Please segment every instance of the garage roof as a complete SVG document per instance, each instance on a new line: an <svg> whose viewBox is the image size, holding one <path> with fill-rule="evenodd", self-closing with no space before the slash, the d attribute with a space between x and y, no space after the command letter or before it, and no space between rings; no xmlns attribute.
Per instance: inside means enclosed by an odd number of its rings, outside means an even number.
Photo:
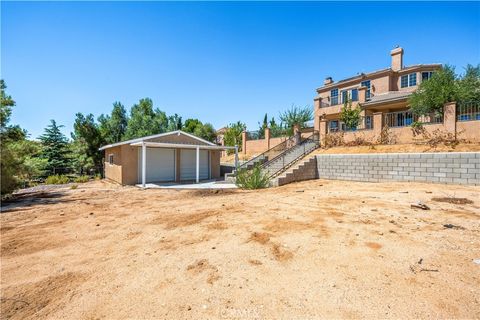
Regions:
<svg viewBox="0 0 480 320"><path fill-rule="evenodd" d="M189 133L180 130L176 130L176 131L167 132L138 138L124 141L116 143L103 146L98 150L103 150L114 147L126 144L132 144L144 142L148 141L148 140L157 138L176 134L179 135L181 134L192 138L198 140L198 141L210 146L216 146L215 144L204 139L198 137Z"/></svg>

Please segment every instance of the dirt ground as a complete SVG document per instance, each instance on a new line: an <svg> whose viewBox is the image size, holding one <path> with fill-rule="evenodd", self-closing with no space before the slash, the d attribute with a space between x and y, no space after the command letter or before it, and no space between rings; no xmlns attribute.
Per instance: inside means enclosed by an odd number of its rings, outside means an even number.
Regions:
<svg viewBox="0 0 480 320"><path fill-rule="evenodd" d="M1 216L1 314L3 319L163 319L218 319L411 318L480 318L480 265L475 262L480 256L480 187L473 187L404 183L371 183L313 180L260 191L222 190L144 190L97 181L79 185L77 189L59 188L25 195L17 202L5 204ZM424 202L431 210L412 209L411 204Z"/></svg>

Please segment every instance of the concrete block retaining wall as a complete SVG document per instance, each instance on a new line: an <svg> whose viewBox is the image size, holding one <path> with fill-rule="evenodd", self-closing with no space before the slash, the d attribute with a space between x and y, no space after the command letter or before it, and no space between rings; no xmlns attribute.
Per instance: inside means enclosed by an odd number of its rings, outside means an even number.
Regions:
<svg viewBox="0 0 480 320"><path fill-rule="evenodd" d="M472 185L480 185L480 152L454 152L450 153L424 153L358 154L346 154L316 155L317 161L318 178L323 179L329 179L376 182L389 181L408 181L438 183Z"/></svg>

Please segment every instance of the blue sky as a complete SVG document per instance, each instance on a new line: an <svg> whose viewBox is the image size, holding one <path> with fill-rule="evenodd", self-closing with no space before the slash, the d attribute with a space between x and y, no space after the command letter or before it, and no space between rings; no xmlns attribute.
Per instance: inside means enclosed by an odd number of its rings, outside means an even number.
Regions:
<svg viewBox="0 0 480 320"><path fill-rule="evenodd" d="M389 51L397 44L405 49L404 64L447 63L455 65L460 72L467 63L477 64L480 60L480 2L474 2L397 2L245 2L208 2L198 3L176 2L9 2L1 1L1 76L7 83L7 91L18 102L11 121L28 130L33 138L39 137L50 118L65 126L64 131L69 137L76 112L92 113L96 116L110 112L114 101L121 101L128 109L142 97L152 97L155 106L170 114L177 113L186 118L197 118L218 128L238 120L245 122L250 130L254 130L265 113L278 118L278 113L292 105L312 105L316 90L326 76L332 76L335 80L386 67L390 64Z"/></svg>

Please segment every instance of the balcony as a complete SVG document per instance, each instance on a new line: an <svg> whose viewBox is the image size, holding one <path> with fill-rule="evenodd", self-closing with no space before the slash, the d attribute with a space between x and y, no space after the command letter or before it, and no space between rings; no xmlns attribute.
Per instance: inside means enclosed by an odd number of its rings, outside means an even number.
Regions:
<svg viewBox="0 0 480 320"><path fill-rule="evenodd" d="M423 124L436 124L443 123L443 114L435 114L433 113L421 116L414 115L410 110L406 110L408 111L392 112L384 114L384 125L390 128L402 127L411 126L415 122Z"/></svg>

